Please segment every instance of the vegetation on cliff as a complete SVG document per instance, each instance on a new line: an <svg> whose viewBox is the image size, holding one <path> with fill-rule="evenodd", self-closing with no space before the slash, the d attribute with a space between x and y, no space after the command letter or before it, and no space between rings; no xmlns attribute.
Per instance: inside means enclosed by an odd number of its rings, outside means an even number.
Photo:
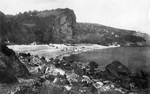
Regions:
<svg viewBox="0 0 150 94"><path fill-rule="evenodd" d="M75 15L73 10L67 8L65 9L57 9L53 10L37 11L35 10L17 14L18 15L6 15L2 13L0 13L0 31L5 41L8 41L12 43L21 44L28 44L33 42L46 43L94 43L103 45L107 45L135 46L146 46L150 44L150 38L148 34L146 34L130 30L126 30L114 28L102 25L97 24L85 23L77 23L76 20L76 15Z"/></svg>

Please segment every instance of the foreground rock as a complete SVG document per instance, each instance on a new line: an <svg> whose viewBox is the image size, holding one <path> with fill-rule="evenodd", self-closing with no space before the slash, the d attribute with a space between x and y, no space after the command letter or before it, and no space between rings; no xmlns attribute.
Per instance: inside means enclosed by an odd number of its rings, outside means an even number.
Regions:
<svg viewBox="0 0 150 94"><path fill-rule="evenodd" d="M147 72L141 71L141 74L134 74L132 77L131 82L135 84L135 86L141 89L145 89L150 88L150 76Z"/></svg>
<svg viewBox="0 0 150 94"><path fill-rule="evenodd" d="M122 64L118 61L115 61L105 67L107 71L117 78L120 78L122 76L130 76L131 74L130 70L124 65Z"/></svg>
<svg viewBox="0 0 150 94"><path fill-rule="evenodd" d="M135 87L139 89L149 89L150 87L150 77L149 73L145 72L141 70L141 73L140 74L136 73L137 74L131 74L131 72L126 66L122 64L118 61L115 61L105 67L106 69L105 74L103 71L103 73L108 76L105 76L105 77L114 82L120 86L127 89L132 90L133 87Z"/></svg>
<svg viewBox="0 0 150 94"><path fill-rule="evenodd" d="M7 72L12 75L18 77L24 77L29 75L30 74L26 67L23 65L15 54L15 52L7 47L5 44L1 42L0 45L0 70L2 74L4 70L6 72ZM4 77L2 76L0 76L0 77Z"/></svg>
<svg viewBox="0 0 150 94"><path fill-rule="evenodd" d="M35 80L32 84L28 85L19 86L12 94L59 94L139 94L149 94L149 79L150 75L145 72L141 71L141 74L131 74L130 70L124 65L119 62L120 61L115 61L110 64L106 66L104 71L99 70L96 62L78 62L71 60L70 62L69 60L65 58L59 59L58 58L54 59L50 59L50 61L45 61L44 57L40 58L37 56L32 56L34 55L28 56L24 55L24 58L20 57L21 61L27 61L31 67L37 70L38 71L34 74L38 74L38 80Z"/></svg>
<svg viewBox="0 0 150 94"><path fill-rule="evenodd" d="M7 84L14 83L18 82L17 78L13 75L5 71L0 71L0 83L4 84L5 82Z"/></svg>

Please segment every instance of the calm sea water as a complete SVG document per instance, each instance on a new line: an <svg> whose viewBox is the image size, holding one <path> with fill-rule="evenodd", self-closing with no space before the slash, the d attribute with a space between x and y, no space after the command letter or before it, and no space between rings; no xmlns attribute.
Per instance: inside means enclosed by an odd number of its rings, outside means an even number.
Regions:
<svg viewBox="0 0 150 94"><path fill-rule="evenodd" d="M71 55L70 58L72 58L77 61L88 61L86 62L94 61L98 63L99 64L99 68L104 69L106 65L107 65L116 60L120 61L120 62L128 67L133 73L138 71L141 70L147 71L150 72L150 47L119 47L117 48L112 48L96 50L87 52L84 52L79 54Z"/></svg>

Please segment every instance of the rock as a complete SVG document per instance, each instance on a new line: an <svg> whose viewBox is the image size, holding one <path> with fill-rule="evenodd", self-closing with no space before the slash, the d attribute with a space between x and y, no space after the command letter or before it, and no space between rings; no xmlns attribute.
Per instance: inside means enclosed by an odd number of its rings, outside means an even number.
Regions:
<svg viewBox="0 0 150 94"><path fill-rule="evenodd" d="M135 84L135 87L138 87L140 89L145 89L150 88L150 76L147 72L141 71L141 74L137 74L133 75L133 76L130 82Z"/></svg>
<svg viewBox="0 0 150 94"><path fill-rule="evenodd" d="M103 86L104 84L101 82L97 82L93 84L96 88L99 88Z"/></svg>
<svg viewBox="0 0 150 94"><path fill-rule="evenodd" d="M72 87L67 85L64 86L68 91L71 90Z"/></svg>
<svg viewBox="0 0 150 94"><path fill-rule="evenodd" d="M6 83L7 84L14 83L18 82L18 80L15 76L11 74L6 71L1 71L0 69L0 83L3 83L1 84Z"/></svg>
<svg viewBox="0 0 150 94"><path fill-rule="evenodd" d="M98 94L98 91L96 87L92 85L91 88L91 93L96 94Z"/></svg>
<svg viewBox="0 0 150 94"><path fill-rule="evenodd" d="M130 87L130 82L128 81L121 81L118 83L116 83L120 85L120 87L122 87L126 89L130 90L131 86Z"/></svg>
<svg viewBox="0 0 150 94"><path fill-rule="evenodd" d="M82 82L91 83L92 81L88 76L84 75L82 77Z"/></svg>
<svg viewBox="0 0 150 94"><path fill-rule="evenodd" d="M43 82L46 81L45 79L41 78L40 79L36 79L38 80L36 81L32 84L32 86L38 88L36 87L41 87Z"/></svg>
<svg viewBox="0 0 150 94"><path fill-rule="evenodd" d="M72 83L78 82L79 75L75 74L77 73L71 72L73 73L66 73L66 77L69 82Z"/></svg>
<svg viewBox="0 0 150 94"><path fill-rule="evenodd" d="M82 76L83 76L83 70L77 66L78 67L74 68L74 71L77 75Z"/></svg>
<svg viewBox="0 0 150 94"><path fill-rule="evenodd" d="M114 82L116 79L116 77L112 76L113 75L108 72L108 71L104 70L106 71L101 71L99 74L101 77L102 78L106 80L109 80Z"/></svg>
<svg viewBox="0 0 150 94"><path fill-rule="evenodd" d="M41 65L42 63L42 62L38 56L31 56L31 60L30 61L31 65L36 66L37 65Z"/></svg>
<svg viewBox="0 0 150 94"><path fill-rule="evenodd" d="M93 72L94 72L97 67L98 69L98 64L96 62L92 61L90 62L88 63L90 64L88 64L90 68L90 71Z"/></svg>
<svg viewBox="0 0 150 94"><path fill-rule="evenodd" d="M41 11L37 12L33 11L29 13L26 12L18 14L18 16L14 15L5 15L4 13L0 12L0 31L2 35L5 40L11 42L9 43L25 44L29 44L35 42L44 43L57 42L57 43L69 41L72 39L74 29L73 29L76 22L76 18L74 13L73 10L67 8L65 9L60 9L45 11ZM30 16L31 14L32 16L32 17ZM32 20L29 20L30 19Z"/></svg>
<svg viewBox="0 0 150 94"><path fill-rule="evenodd" d="M44 56L43 55L40 59L43 61L46 60Z"/></svg>
<svg viewBox="0 0 150 94"><path fill-rule="evenodd" d="M26 67L23 65L15 54L15 52L7 47L4 43L0 42L0 71L5 71L11 74L12 75L19 77L24 77L30 75L30 74Z"/></svg>
<svg viewBox="0 0 150 94"><path fill-rule="evenodd" d="M30 53L26 54L27 53L19 53L19 56L21 56L25 58L30 57L32 55Z"/></svg>
<svg viewBox="0 0 150 94"><path fill-rule="evenodd" d="M123 77L128 76L132 75L131 74L130 70L124 65L122 64L118 61L116 61L112 62L112 63L107 65L105 68L107 71L117 78L121 77L119 76L125 76Z"/></svg>
<svg viewBox="0 0 150 94"><path fill-rule="evenodd" d="M30 86L20 86L18 87L17 87L15 91L10 94L33 94L34 93L31 88Z"/></svg>

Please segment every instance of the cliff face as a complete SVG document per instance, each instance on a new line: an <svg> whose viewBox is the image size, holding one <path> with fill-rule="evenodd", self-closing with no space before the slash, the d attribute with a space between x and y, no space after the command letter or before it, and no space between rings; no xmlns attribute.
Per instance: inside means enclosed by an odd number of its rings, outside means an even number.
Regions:
<svg viewBox="0 0 150 94"><path fill-rule="evenodd" d="M149 35L142 33L134 31L128 30L118 29L102 25L97 24L83 23L76 23L76 17L73 10L67 9L68 8L64 9L61 9L40 11L32 11L16 14L18 15L5 15L2 13L0 13L0 32L2 36L5 41L10 41L11 43L24 44L28 44L33 42L46 43L97 43L103 45L112 45L133 46L146 46L150 44L150 39Z"/></svg>
<svg viewBox="0 0 150 94"><path fill-rule="evenodd" d="M76 18L74 14L73 10L67 9L57 9L55 10L48 10L40 12L36 11L30 12L24 12L23 14L21 13L17 15L13 16L14 15L7 15L7 16L9 20L9 24L11 31L10 29L10 36L8 36L8 40L11 42L22 44L27 43L37 42L44 43L48 43L53 42L58 43L67 42L67 41L72 39L73 29L76 22Z"/></svg>
<svg viewBox="0 0 150 94"><path fill-rule="evenodd" d="M71 10L66 9L68 10L63 10L63 13L59 15L56 16L53 22L54 22L53 28L52 31L52 38L54 42L64 43L70 41L68 40L72 40L73 33L74 31L74 27L76 23L76 18L74 12ZM60 12L59 10L57 11L56 9L56 12ZM61 11L62 13L62 10Z"/></svg>

